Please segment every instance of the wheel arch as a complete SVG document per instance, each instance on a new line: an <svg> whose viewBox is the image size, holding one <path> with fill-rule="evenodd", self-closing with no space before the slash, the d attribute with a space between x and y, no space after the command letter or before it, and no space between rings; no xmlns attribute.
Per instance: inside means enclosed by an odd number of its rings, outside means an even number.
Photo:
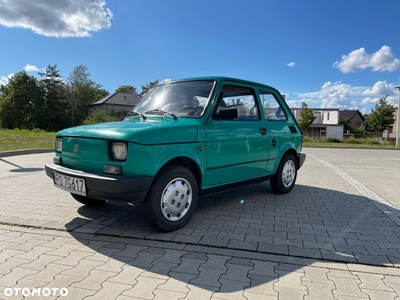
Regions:
<svg viewBox="0 0 400 300"><path fill-rule="evenodd" d="M180 156L171 159L164 164L159 170L157 173L157 175L165 168L172 165L180 165L187 168L187 169L191 171L194 176L196 180L198 185L199 191L200 192L202 181L202 173L198 164L191 158L184 156Z"/></svg>
<svg viewBox="0 0 400 300"><path fill-rule="evenodd" d="M294 155L294 156L296 160L296 167L298 171L300 163L298 154L294 148L288 148L282 155L279 162L280 162L285 155L289 153Z"/></svg>

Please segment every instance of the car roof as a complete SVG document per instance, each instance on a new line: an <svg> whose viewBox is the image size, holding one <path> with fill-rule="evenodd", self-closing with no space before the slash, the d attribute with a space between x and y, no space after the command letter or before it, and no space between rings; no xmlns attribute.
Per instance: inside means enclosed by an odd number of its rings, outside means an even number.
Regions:
<svg viewBox="0 0 400 300"><path fill-rule="evenodd" d="M219 82L227 82L225 81L233 82L241 84L251 85L255 86L262 87L269 89L273 89L273 90L277 91L277 89L271 86L264 84L256 82L241 79L229 77L221 76L206 76L202 77L196 77L188 78L173 80L168 80L160 82L160 84L170 83L186 81L208 80L213 80Z"/></svg>

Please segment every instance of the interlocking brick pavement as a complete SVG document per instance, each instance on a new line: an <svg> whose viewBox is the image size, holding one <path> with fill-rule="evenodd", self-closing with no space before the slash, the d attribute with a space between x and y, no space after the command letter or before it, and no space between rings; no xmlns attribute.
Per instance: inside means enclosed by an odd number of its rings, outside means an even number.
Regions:
<svg viewBox="0 0 400 300"><path fill-rule="evenodd" d="M253 185L200 199L198 208L194 217L186 227L173 233L164 234L153 231L146 223L141 211L137 207L111 203L95 209L81 206L73 201L68 194L52 186L51 182L40 168L29 168L35 171L19 172L24 176L16 177L14 173L0 176L3 194L0 212L0 223L58 229L84 233L91 233L143 239L202 245L312 258L381 265L400 265L400 226L396 223L398 212L396 198L391 196L385 199L379 193L390 195L396 192L389 192L400 179L400 174L389 177L385 189L379 188L376 192L366 186L363 181L369 183L376 173L383 177L383 171L400 168L399 151L389 151L381 150L380 157L384 163L371 161L369 152L375 155L377 150L329 149L313 149L309 148L304 151L309 154L307 161L299 173L298 184L289 195L275 195L270 192L268 183ZM0 166L10 171L17 165L24 165L30 156L1 158ZM39 165L51 160L52 154L30 155L43 161L38 160ZM352 177L350 170L363 169L363 176ZM31 247L28 240L23 245L16 243L20 247ZM18 184L17 179L26 181L22 186ZM341 169L333 164L342 163ZM363 159L370 165L363 166ZM343 165L344 161L352 166ZM347 152L357 157L352 158ZM356 159L357 167L353 166ZM393 157L398 159L389 161ZM323 159L330 159L332 163ZM14 186L18 186L17 193Z"/></svg>
<svg viewBox="0 0 400 300"><path fill-rule="evenodd" d="M71 198L68 193L53 187L50 179L44 175L43 164L51 160L52 154L40 154L1 158L0 163L0 256L0 298L6 299L5 292L7 288L67 287L70 294L65 299L82 299L87 296L96 299L355 299L399 299L400 289L400 232L399 212L400 202L396 186L400 180L400 151L381 150L327 149L306 148L307 161L299 173L297 185L289 195L276 195L271 192L268 183L253 185L200 199L196 214L185 228L169 234L157 233L147 225L141 211L135 206L109 203L95 209L82 206ZM23 298L20 293L15 299Z"/></svg>
<svg viewBox="0 0 400 300"><path fill-rule="evenodd" d="M41 253L32 261L25 260L5 275L0 275L0 299L22 299L22 297L5 297L6 289L68 288L68 296L59 299L249 299L397 299L400 294L400 272L395 267L372 267L339 263L334 263L296 258L284 260L279 255L261 254L240 250L218 249L219 254L210 254L209 247L199 246L193 252L188 245L181 250L169 249L170 244L147 246L136 245L137 241L122 242L119 237L110 237L108 242L104 242L102 238L87 234L76 237L64 232L48 230L44 233L39 230L1 225L1 238L9 232L23 236L27 234L31 236L46 237L38 247L47 248L47 252ZM107 260L92 260L91 256L78 256L76 260L69 260L67 264L61 264L64 260L54 260L54 256L47 254L54 252L54 248L43 246L51 242L50 237L56 245L59 238L66 244L77 245L76 241L86 247L91 245L100 253L107 253ZM6 248L0 252L9 255L0 265L0 270L20 252L11 252ZM32 248L24 250L26 256L36 257L28 253L36 251ZM124 255L130 250L135 254L131 258ZM79 250L73 249L70 254L75 254ZM249 259L256 254L258 259ZM359 268L353 270L354 265Z"/></svg>

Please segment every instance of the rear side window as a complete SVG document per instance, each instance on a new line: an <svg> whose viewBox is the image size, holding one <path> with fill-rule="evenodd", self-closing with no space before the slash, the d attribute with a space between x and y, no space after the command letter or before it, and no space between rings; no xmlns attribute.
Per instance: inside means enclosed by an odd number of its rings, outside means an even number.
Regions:
<svg viewBox="0 0 400 300"><path fill-rule="evenodd" d="M264 90L260 90L259 93L261 102L265 117L266 120L270 121L274 121L287 120L287 117L284 111L276 98L276 96L270 91Z"/></svg>
<svg viewBox="0 0 400 300"><path fill-rule="evenodd" d="M213 115L214 119L218 119L218 115L220 110L227 108L233 107L237 108L238 113L238 117L236 120L250 121L253 120L260 120L260 116L254 91L249 88L234 86L226 85L222 87L221 92L219 96L219 102L216 109L215 113Z"/></svg>

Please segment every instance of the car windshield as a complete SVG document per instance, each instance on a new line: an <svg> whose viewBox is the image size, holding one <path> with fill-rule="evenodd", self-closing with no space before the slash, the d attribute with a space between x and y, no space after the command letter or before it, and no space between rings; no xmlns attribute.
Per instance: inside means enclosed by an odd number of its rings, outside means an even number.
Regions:
<svg viewBox="0 0 400 300"><path fill-rule="evenodd" d="M133 110L134 111L146 115L163 115L177 117L200 117L203 113L206 107L212 91L215 82L210 80L202 80L200 81L188 81L162 84L154 87L147 92L145 96Z"/></svg>

